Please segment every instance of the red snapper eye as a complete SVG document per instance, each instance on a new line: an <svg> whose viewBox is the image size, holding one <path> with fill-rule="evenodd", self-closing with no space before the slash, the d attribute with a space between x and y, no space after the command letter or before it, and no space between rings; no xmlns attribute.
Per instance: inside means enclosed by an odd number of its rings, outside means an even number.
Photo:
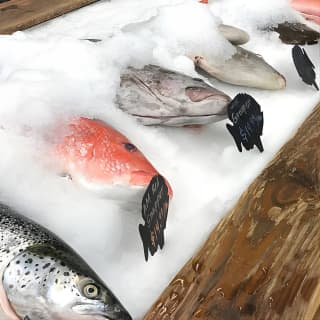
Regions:
<svg viewBox="0 0 320 320"><path fill-rule="evenodd" d="M130 143L125 143L123 144L125 148L125 149L129 151L129 152L133 152L137 151L137 150L136 146Z"/></svg>

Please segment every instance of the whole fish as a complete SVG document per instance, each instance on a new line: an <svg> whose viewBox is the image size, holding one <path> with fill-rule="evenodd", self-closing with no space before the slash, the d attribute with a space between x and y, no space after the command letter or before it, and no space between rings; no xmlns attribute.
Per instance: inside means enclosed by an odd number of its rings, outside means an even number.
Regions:
<svg viewBox="0 0 320 320"><path fill-rule="evenodd" d="M132 115L145 125L181 126L194 125L201 125L226 119L227 115L227 105L232 99L222 92L206 84L203 80L194 78L153 65L147 65L141 69L137 69L132 67L127 68L121 75L121 84L117 93L116 102L119 107L124 111Z"/></svg>
<svg viewBox="0 0 320 320"><path fill-rule="evenodd" d="M0 227L1 237L0 244L1 248L0 255L0 320L7 320L96 320L100 319L119 320L128 320L132 319L126 310L98 276L78 254L60 239L44 228L19 214L9 207L0 203Z"/></svg>
<svg viewBox="0 0 320 320"><path fill-rule="evenodd" d="M193 57L196 68L198 72L208 77L212 77L231 84L270 90L277 90L285 88L286 84L285 78L265 61L261 56L237 46L236 47L236 53L229 59L224 62L219 63L213 59L208 58L201 56L197 56Z"/></svg>
<svg viewBox="0 0 320 320"><path fill-rule="evenodd" d="M58 160L62 172L73 180L75 180L89 189L101 192L110 192L110 186L134 187L144 189L150 182L153 176L159 173L131 141L115 129L99 120L95 120L82 117L69 123L64 136L59 143L55 145L55 154ZM172 190L168 182L168 187L170 195L172 195Z"/></svg>

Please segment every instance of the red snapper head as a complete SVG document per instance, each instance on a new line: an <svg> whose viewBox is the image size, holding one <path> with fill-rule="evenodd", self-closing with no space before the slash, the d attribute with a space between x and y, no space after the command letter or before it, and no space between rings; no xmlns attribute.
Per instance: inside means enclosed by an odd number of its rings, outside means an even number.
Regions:
<svg viewBox="0 0 320 320"><path fill-rule="evenodd" d="M70 122L67 135L63 139L62 143L57 145L56 150L64 171L74 179L94 188L102 188L106 185L135 186L146 187L150 182L153 176L158 174L158 172L138 149L122 134L110 126L100 121L85 118L81 118ZM172 195L171 186L167 183L170 195Z"/></svg>

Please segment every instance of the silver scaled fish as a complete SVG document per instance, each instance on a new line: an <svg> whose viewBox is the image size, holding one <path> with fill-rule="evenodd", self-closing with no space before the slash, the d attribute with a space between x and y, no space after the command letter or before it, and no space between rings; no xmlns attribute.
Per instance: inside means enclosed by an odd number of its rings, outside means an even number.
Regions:
<svg viewBox="0 0 320 320"><path fill-rule="evenodd" d="M44 228L19 214L5 204L0 204L0 230L1 234L0 271L1 280L0 285L0 320L7 320L96 320L100 319L119 320L128 320L132 319L128 313L118 300L97 275L79 255L60 239Z"/></svg>

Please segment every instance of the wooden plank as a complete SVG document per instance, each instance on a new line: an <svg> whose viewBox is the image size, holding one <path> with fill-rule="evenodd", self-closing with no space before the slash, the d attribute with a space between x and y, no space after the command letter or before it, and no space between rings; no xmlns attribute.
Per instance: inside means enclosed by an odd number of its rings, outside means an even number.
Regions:
<svg viewBox="0 0 320 320"><path fill-rule="evenodd" d="M241 197L236 205L213 231L201 249L183 268L173 280L144 318L146 320L290 320L318 320L320 316L320 138L320 103L295 135L280 151L272 162L258 177Z"/></svg>
<svg viewBox="0 0 320 320"><path fill-rule="evenodd" d="M25 29L49 20L66 13L87 5L99 1L97 0L0 0L0 34L10 34L16 31Z"/></svg>

